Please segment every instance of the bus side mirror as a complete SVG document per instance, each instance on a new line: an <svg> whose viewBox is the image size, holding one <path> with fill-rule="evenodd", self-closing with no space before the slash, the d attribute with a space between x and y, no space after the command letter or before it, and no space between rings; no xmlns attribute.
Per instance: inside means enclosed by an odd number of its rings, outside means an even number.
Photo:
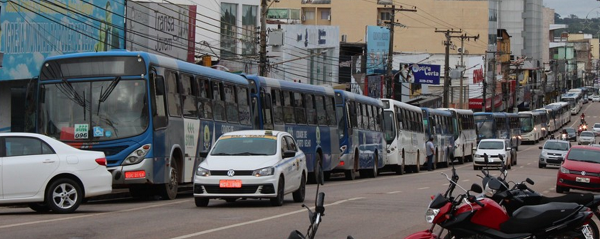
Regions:
<svg viewBox="0 0 600 239"><path fill-rule="evenodd" d="M208 156L208 152L200 152L199 154L201 158L206 158Z"/></svg>

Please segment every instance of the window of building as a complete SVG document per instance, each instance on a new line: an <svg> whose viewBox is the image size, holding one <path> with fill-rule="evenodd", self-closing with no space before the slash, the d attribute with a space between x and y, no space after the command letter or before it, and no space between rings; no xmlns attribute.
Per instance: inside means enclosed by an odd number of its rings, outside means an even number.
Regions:
<svg viewBox="0 0 600 239"><path fill-rule="evenodd" d="M221 55L223 58L236 56L237 51L237 29L238 29L236 24L237 20L237 9L238 5L230 3L221 3L221 23L220 25L221 29L220 31L221 35L220 39Z"/></svg>

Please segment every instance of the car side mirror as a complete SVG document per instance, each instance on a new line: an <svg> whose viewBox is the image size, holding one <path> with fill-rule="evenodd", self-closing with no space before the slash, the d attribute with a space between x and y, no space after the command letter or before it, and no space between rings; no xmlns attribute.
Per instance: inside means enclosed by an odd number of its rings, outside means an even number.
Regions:
<svg viewBox="0 0 600 239"><path fill-rule="evenodd" d="M200 152L199 154L201 158L206 158L208 154L208 152Z"/></svg>
<svg viewBox="0 0 600 239"><path fill-rule="evenodd" d="M287 150L283 152L283 158L290 158L295 156L296 154L296 152L291 150Z"/></svg>
<svg viewBox="0 0 600 239"><path fill-rule="evenodd" d="M542 149L544 147L540 146L539 145L539 149Z"/></svg>

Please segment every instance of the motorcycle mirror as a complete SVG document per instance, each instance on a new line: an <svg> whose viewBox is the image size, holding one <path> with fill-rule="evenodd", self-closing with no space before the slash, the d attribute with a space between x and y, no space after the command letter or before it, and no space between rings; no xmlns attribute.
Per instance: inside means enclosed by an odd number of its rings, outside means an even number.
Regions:
<svg viewBox="0 0 600 239"><path fill-rule="evenodd" d="M482 187L479 185L474 183L474 184L471 185L471 187L470 191L472 191L478 193L482 193L483 191Z"/></svg>
<svg viewBox="0 0 600 239"><path fill-rule="evenodd" d="M528 179L527 177L526 182L532 185L534 185L534 181L529 178Z"/></svg>
<svg viewBox="0 0 600 239"><path fill-rule="evenodd" d="M302 235L302 233L297 230L296 230L294 231L293 231L289 234L288 239L302 239L306 238Z"/></svg>

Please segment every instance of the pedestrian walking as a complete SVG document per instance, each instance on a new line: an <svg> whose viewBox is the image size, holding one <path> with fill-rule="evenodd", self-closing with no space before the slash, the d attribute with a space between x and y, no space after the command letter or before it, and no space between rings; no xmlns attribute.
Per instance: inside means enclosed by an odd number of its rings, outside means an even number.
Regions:
<svg viewBox="0 0 600 239"><path fill-rule="evenodd" d="M430 137L428 141L426 143L426 147L427 163L427 167L428 171L432 171L433 169L433 165L432 167L433 161L433 157L435 154L435 148L433 142L433 137Z"/></svg>

